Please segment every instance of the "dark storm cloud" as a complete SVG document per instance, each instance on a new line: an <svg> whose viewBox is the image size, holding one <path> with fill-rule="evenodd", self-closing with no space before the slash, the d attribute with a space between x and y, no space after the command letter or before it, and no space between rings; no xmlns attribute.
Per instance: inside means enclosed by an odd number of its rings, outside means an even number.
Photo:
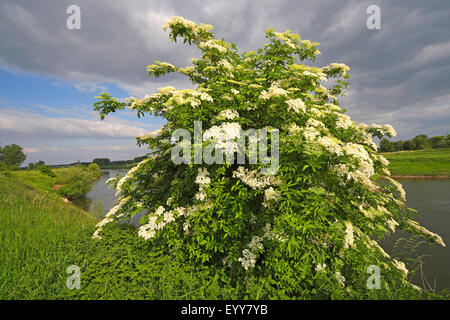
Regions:
<svg viewBox="0 0 450 320"><path fill-rule="evenodd" d="M280 32L290 28L304 39L321 42L318 65L325 65L331 62L343 62L351 67L351 86L348 96L343 99L343 105L354 119L366 122L389 122L396 126L402 139L418 133L439 134L449 131L450 113L448 108L450 91L450 1L399 1L157 1L76 1L82 12L82 30L68 30L65 26L67 15L64 11L73 1L5 1L0 2L0 36L4 44L0 48L0 63L4 68L55 76L72 81L92 83L103 81L116 82L132 94L140 94L171 83L181 87L189 84L180 77L150 80L145 77L145 66L156 60L165 60L178 65L189 65L189 58L198 54L197 50L184 45L171 43L160 28L170 16L179 15L189 19L214 25L216 36L235 43L243 50L255 49L263 45L265 28L273 27ZM366 28L367 7L373 3L381 7L381 30L370 30Z"/></svg>

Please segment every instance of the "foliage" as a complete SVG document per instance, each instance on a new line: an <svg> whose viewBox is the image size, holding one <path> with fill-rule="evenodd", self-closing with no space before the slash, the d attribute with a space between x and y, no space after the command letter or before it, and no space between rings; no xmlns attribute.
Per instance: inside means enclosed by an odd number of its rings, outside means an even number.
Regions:
<svg viewBox="0 0 450 320"><path fill-rule="evenodd" d="M412 211L405 206L405 194L400 184L389 178L387 182L376 181L380 175L389 176L386 159L378 154L371 137L395 136L395 130L390 126L356 124L339 108L339 99L348 85L347 65L334 63L319 69L302 63L316 60L318 43L303 39L289 31L279 33L271 29L266 30L266 44L256 52L251 51L240 54L235 45L215 38L209 25L199 25L180 17L175 17L164 26L170 30L169 38L175 42L179 37L199 48L202 54L200 59L192 59L194 65L182 68L161 61L147 67L149 75L157 77L173 72L185 74L198 88L183 90L167 87L142 99L132 98L122 102L103 92L94 105L102 119L108 114L127 107L138 112L139 117L147 113L165 118L168 122L161 131L138 138L138 143L147 145L154 153L131 170L123 178L111 180L120 196L118 203L97 226L94 238L108 238L107 227L111 222L125 220L138 213L145 213L138 235L148 241L134 240L152 252L171 252L182 265L199 265L215 277L216 288L233 288L236 298L364 298L421 295L407 280L408 272L402 262L392 259L372 238L382 237L397 227L422 234L432 241L443 244L442 239L410 220ZM273 176L260 176L260 169L266 165L260 158L258 163L242 165L227 162L205 165L184 163L176 165L171 159L171 152L178 142L171 138L178 128L193 133L194 121L202 120L203 132L202 149L206 150L212 142L204 136L215 132L216 141L221 141L223 128L256 129L279 128L279 169ZM381 291L366 288L367 268L372 265L378 266L383 276ZM328 79L332 84L328 89L321 84ZM272 148L275 143L272 136L267 148ZM245 154L247 160L250 152L247 148Z"/></svg>
<svg viewBox="0 0 450 320"><path fill-rule="evenodd" d="M47 175L51 177L56 177L56 175L52 169L47 165L39 165L37 168L41 173Z"/></svg>
<svg viewBox="0 0 450 320"><path fill-rule="evenodd" d="M92 162L99 165L100 167L105 166L110 164L111 160L107 158L96 158L95 160L94 158Z"/></svg>
<svg viewBox="0 0 450 320"><path fill-rule="evenodd" d="M79 198L84 195L90 190L92 186L92 182L99 178L101 176L98 174L100 170L96 171L90 170L82 165L77 165L62 170L58 179L58 181L62 186L57 190L60 194L69 199Z"/></svg>
<svg viewBox="0 0 450 320"><path fill-rule="evenodd" d="M0 171L6 171L8 170L8 166L3 162L0 162Z"/></svg>
<svg viewBox="0 0 450 320"><path fill-rule="evenodd" d="M16 144L12 144L10 145L6 145L5 147L1 148L0 149L0 161L4 162L6 165L11 166L19 166L25 161L26 157L26 156L23 152L23 148Z"/></svg>

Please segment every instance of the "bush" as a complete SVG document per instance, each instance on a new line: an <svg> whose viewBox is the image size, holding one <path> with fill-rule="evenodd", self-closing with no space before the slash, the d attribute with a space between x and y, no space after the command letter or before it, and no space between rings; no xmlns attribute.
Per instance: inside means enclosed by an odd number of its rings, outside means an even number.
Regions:
<svg viewBox="0 0 450 320"><path fill-rule="evenodd" d="M81 197L85 194L91 189L93 180L93 176L86 168L84 169L79 166L74 166L68 168L61 172L59 179L59 183L63 185L63 186L57 190L60 194L69 199L73 199Z"/></svg>
<svg viewBox="0 0 450 320"><path fill-rule="evenodd" d="M120 179L110 179L120 196L117 204L98 225L93 237L109 239L104 227L112 222L125 220L138 213L144 214L138 233L136 243L152 252L162 251L174 255L180 264L207 269L216 288L231 288L238 298L386 298L417 297L420 293L408 280L408 271L403 263L385 253L375 240L398 228L420 234L432 241L443 244L442 239L412 221L412 211L405 206L405 194L400 184L389 178L388 161L378 153L371 136L381 138L395 136L395 130L390 126L356 124L339 108L339 98L348 84L348 66L336 63L320 68L308 66L301 62L316 60L317 44L290 32L278 33L271 29L266 30L267 44L256 52L239 53L235 45L214 38L210 26L175 17L165 25L170 29L170 38L175 41L179 37L201 49L202 58L193 60L193 66L181 68L162 61L148 67L149 76L158 77L171 72L186 74L198 88L183 90L167 87L142 99L131 98L123 103L103 92L94 106L103 119L108 113L127 108L137 111L139 116L147 113L165 118L167 122L163 129L148 136L138 137L139 144L146 144L154 155L142 161ZM267 144L271 157L269 162L260 154L257 162L249 145L241 149L237 142L251 129L260 130L253 138ZM369 266L377 266L383 276L380 290L371 290L366 286ZM192 157L199 153L212 155L221 160L208 164L192 163ZM191 136L199 133L197 121L201 121L200 138L191 143ZM320 83L329 79L333 86L326 88ZM264 138L262 129L271 130L269 139ZM245 164L235 162L238 156L245 159ZM220 150L226 150L226 160L220 156ZM268 175L261 174L262 169L272 169ZM376 180L381 175L388 176L384 182ZM184 139L179 144L176 137Z"/></svg>
<svg viewBox="0 0 450 320"><path fill-rule="evenodd" d="M101 177L101 171L100 166L96 163L91 163L90 165L89 163L88 169L91 173L94 179L97 179Z"/></svg>
<svg viewBox="0 0 450 320"><path fill-rule="evenodd" d="M52 177L56 177L56 175L52 169L47 165L40 165L39 164L38 169L42 174Z"/></svg>

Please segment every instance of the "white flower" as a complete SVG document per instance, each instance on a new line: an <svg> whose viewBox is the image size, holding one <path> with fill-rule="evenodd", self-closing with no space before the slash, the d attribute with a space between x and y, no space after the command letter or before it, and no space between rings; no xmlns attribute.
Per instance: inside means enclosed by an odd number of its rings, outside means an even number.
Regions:
<svg viewBox="0 0 450 320"><path fill-rule="evenodd" d="M399 224L394 220L393 219L389 219L387 222L389 229L391 229L392 232L395 232L396 228Z"/></svg>
<svg viewBox="0 0 450 320"><path fill-rule="evenodd" d="M316 268L315 266L315 271L317 272L324 271L326 267L326 264L317 264Z"/></svg>
<svg viewBox="0 0 450 320"><path fill-rule="evenodd" d="M279 192L272 188L274 187L269 187L271 188L266 189L264 193L264 200L263 205L264 207L268 207L269 206L269 202L273 201L277 201L278 197L279 199Z"/></svg>
<svg viewBox="0 0 450 320"><path fill-rule="evenodd" d="M354 242L353 227L352 223L350 221L346 221L345 223L346 227L345 233L344 244L344 248L346 248L346 249L352 246Z"/></svg>
<svg viewBox="0 0 450 320"><path fill-rule="evenodd" d="M217 118L220 119L225 119L232 120L238 117L239 117L239 113L235 110L225 109L227 110L223 110L218 114Z"/></svg>
<svg viewBox="0 0 450 320"><path fill-rule="evenodd" d="M245 270L247 270L250 268L254 268L254 267L256 263L256 254L252 252L248 249L244 249L243 252L243 257L239 258L238 261L241 262L242 265Z"/></svg>
<svg viewBox="0 0 450 320"><path fill-rule="evenodd" d="M408 274L408 271L404 263L395 259L394 258L393 262L396 268L403 272L405 276Z"/></svg>
<svg viewBox="0 0 450 320"><path fill-rule="evenodd" d="M412 220L408 220L407 223L419 232L425 235L431 236L435 241L437 243L444 247L446 246L442 239L439 235L432 232L422 226L420 226L418 222Z"/></svg>
<svg viewBox="0 0 450 320"><path fill-rule="evenodd" d="M345 286L345 278L346 277L342 276L342 274L338 271L335 272L335 277L336 279L339 283L340 284L343 286Z"/></svg>
<svg viewBox="0 0 450 320"><path fill-rule="evenodd" d="M286 102L288 105L288 110L292 110L297 113L301 111L305 112L306 110L304 102L299 98L295 99L291 99L286 101Z"/></svg>
<svg viewBox="0 0 450 320"><path fill-rule="evenodd" d="M331 69L339 69L342 74L345 75L347 71L351 70L349 69L351 68L346 65L341 63L331 63L330 66Z"/></svg>
<svg viewBox="0 0 450 320"><path fill-rule="evenodd" d="M395 130L391 125L387 124L386 123L383 127L383 128L385 132L386 133L393 137L395 137L397 134Z"/></svg>
<svg viewBox="0 0 450 320"><path fill-rule="evenodd" d="M215 40L208 40L204 42L200 42L198 46L202 49L205 50L216 50L221 53L225 53L227 50L227 48L226 48L221 45Z"/></svg>
<svg viewBox="0 0 450 320"><path fill-rule="evenodd" d="M249 186L253 189L261 189L267 186L280 184L282 182L271 175L263 176L259 171L255 170L248 170L241 166L239 166L237 170L233 171L233 177L241 180L241 181Z"/></svg>
<svg viewBox="0 0 450 320"><path fill-rule="evenodd" d="M216 147L225 151L225 153L233 153L238 151L238 145L236 139L240 138L241 132L241 127L239 123L233 123L225 122L218 126L214 126L206 130L203 135L203 141L211 140L215 140L216 144Z"/></svg>
<svg viewBox="0 0 450 320"><path fill-rule="evenodd" d="M351 121L349 116L344 114L338 114L338 118L336 124L337 127L340 128L347 129L353 125L353 122Z"/></svg>
<svg viewBox="0 0 450 320"><path fill-rule="evenodd" d="M279 87L274 83L273 83L269 89L268 90L268 91L265 90L261 92L260 97L262 99L267 100L271 98L272 97L281 96L285 96L287 95L287 91Z"/></svg>

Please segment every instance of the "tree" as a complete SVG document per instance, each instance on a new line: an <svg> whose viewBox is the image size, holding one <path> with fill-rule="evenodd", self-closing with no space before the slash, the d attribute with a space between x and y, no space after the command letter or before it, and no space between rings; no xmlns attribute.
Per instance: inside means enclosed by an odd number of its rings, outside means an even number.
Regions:
<svg viewBox="0 0 450 320"><path fill-rule="evenodd" d="M111 161L111 160L107 158L97 158L92 161L92 162L98 164L100 167L109 165Z"/></svg>
<svg viewBox="0 0 450 320"><path fill-rule="evenodd" d="M429 143L430 143L432 148L434 149L439 148L446 148L447 146L446 136L436 136L429 138Z"/></svg>
<svg viewBox="0 0 450 320"><path fill-rule="evenodd" d="M416 137L412 139L412 147L415 151L416 150L426 149L430 147L430 143L429 143L427 135L423 134L419 135L416 136Z"/></svg>
<svg viewBox="0 0 450 320"><path fill-rule="evenodd" d="M183 68L159 61L147 67L149 75L157 77L173 72L185 74L196 85L195 89L178 90L173 87L166 87L142 99L132 98L120 101L102 92L94 106L102 119L110 113L127 108L137 111L138 116L146 114L163 117L167 122L163 129L146 136L138 137L138 144L147 146L153 153L121 178L109 180L120 196L116 205L98 225L93 237L100 239L111 230L112 222L126 220L138 213L144 214L137 235L146 240L145 248L171 253L185 265L203 266L210 271L212 285L232 287L238 297L320 298L341 297L365 297L382 292L388 295L401 289L416 292L406 278L408 272L404 263L392 258L373 240L399 228L419 234L443 245L442 239L410 220L411 212L405 205L405 192L399 183L389 177L388 161L379 154L371 136L395 136L395 130L390 126L355 124L339 107L339 98L348 84L348 66L336 63L320 68L303 64L316 59L318 43L303 40L289 31L278 33L271 29L266 30L267 44L256 52L239 53L235 45L215 38L209 25L199 25L180 17L174 17L165 26L170 29L169 38L174 41L179 37L199 48L202 57L193 60L193 65ZM367 266L377 265L383 274L382 291L366 289ZM326 89L320 82L329 79L333 85ZM378 175L386 175L386 182L375 180ZM258 157L254 156L256 141L260 147Z"/></svg>
<svg viewBox="0 0 450 320"><path fill-rule="evenodd" d="M383 152L392 152L396 149L394 149L394 144L392 142L385 138L383 138L380 142L380 151Z"/></svg>
<svg viewBox="0 0 450 320"><path fill-rule="evenodd" d="M9 166L19 166L25 161L26 157L26 156L23 152L21 147L15 144L10 144L12 145L7 145L3 147L1 152L3 156L3 161Z"/></svg>

